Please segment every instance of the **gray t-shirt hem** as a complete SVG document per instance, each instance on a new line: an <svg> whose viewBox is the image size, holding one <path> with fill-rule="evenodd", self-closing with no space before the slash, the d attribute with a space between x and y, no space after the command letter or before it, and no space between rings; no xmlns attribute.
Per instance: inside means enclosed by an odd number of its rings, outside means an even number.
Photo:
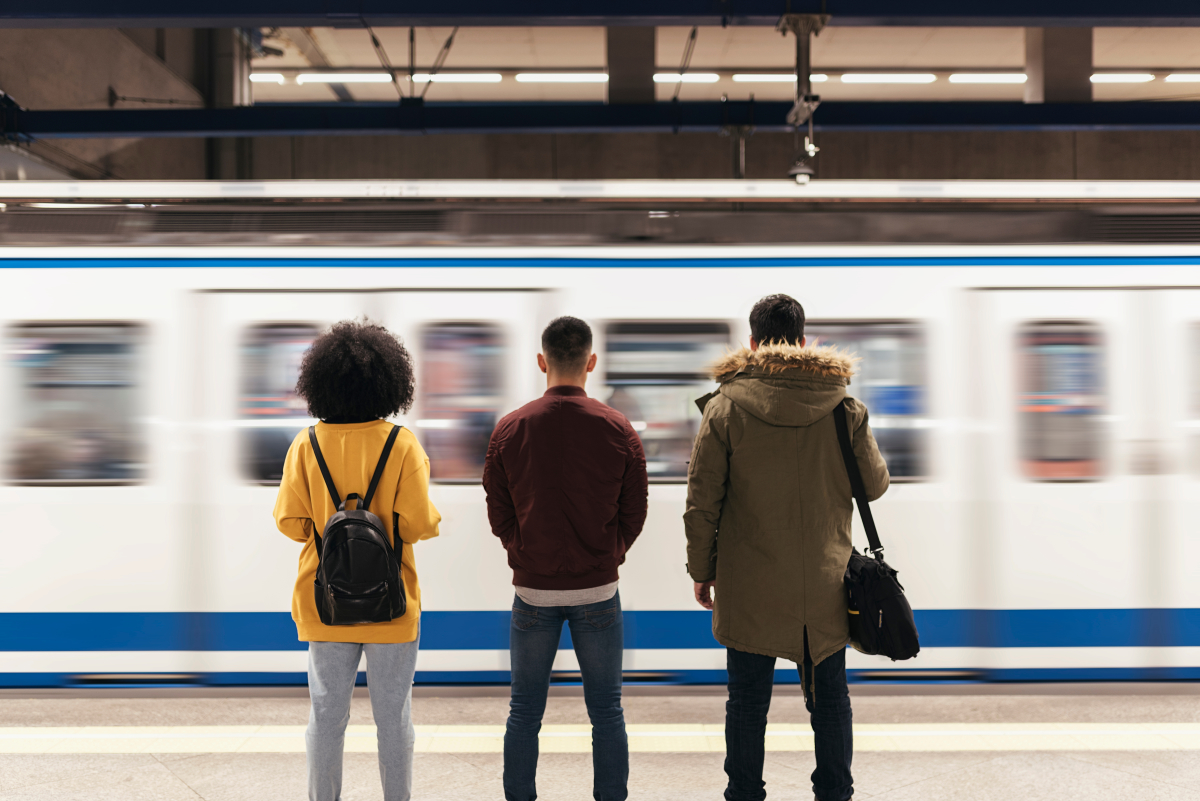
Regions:
<svg viewBox="0 0 1200 801"><path fill-rule="evenodd" d="M527 604L537 607L556 607L579 606L603 602L613 598L617 592L618 582L614 582L597 587L573 590L544 590L519 587L515 587L516 595Z"/></svg>

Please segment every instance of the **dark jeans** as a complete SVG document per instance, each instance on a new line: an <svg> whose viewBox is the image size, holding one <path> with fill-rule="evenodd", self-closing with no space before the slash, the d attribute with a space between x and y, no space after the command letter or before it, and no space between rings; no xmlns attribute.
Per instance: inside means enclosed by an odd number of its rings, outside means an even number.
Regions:
<svg viewBox="0 0 1200 801"><path fill-rule="evenodd" d="M504 741L504 765L503 784L506 801L532 801L537 798L535 779L539 751L538 737L546 704L553 662L557 652L564 620L569 626L582 677L585 702L592 726L593 766L593 796L596 801L626 801L629 766L628 746L621 702L623 642L623 620L619 594L606 602L570 607L533 607L515 597L510 632L512 683L510 709Z"/></svg>
<svg viewBox="0 0 1200 801"><path fill-rule="evenodd" d="M727 703L725 770L729 779L725 795L726 801L761 801L767 797L763 777L765 734L774 678L775 658L730 649L727 653L729 699ZM840 650L813 668L805 639L805 661L800 672L814 736L816 768L812 775L813 790L818 801L847 801L853 794L851 767L853 749L851 708L845 671L845 650Z"/></svg>

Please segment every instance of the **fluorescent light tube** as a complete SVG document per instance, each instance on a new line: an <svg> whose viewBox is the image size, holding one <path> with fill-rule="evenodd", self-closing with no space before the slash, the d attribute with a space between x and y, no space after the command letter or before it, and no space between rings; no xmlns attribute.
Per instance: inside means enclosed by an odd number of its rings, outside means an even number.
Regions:
<svg viewBox="0 0 1200 801"><path fill-rule="evenodd" d="M500 73L439 73L433 74L417 73L412 76L415 83L498 83L503 79Z"/></svg>
<svg viewBox="0 0 1200 801"><path fill-rule="evenodd" d="M301 73L296 80L297 84L320 83L338 83L342 84L357 83L390 83L393 79L389 73Z"/></svg>
<svg viewBox="0 0 1200 801"><path fill-rule="evenodd" d="M1165 82L1180 82L1185 83L1196 82L1200 82L1200 73L1196 73L1174 73L1170 74L1165 77Z"/></svg>
<svg viewBox="0 0 1200 801"><path fill-rule="evenodd" d="M794 73L741 73L732 75L732 81L742 83L762 82L795 83L796 77ZM810 74L810 81L814 83L826 82L829 76L825 74Z"/></svg>
<svg viewBox="0 0 1200 801"><path fill-rule="evenodd" d="M605 83L610 79L606 73L518 73L515 77L516 81L522 83Z"/></svg>
<svg viewBox="0 0 1200 801"><path fill-rule="evenodd" d="M249 78L252 83L274 83L282 85L285 81L285 76L280 73L251 73Z"/></svg>
<svg viewBox="0 0 1200 801"><path fill-rule="evenodd" d="M1023 73L956 73L949 76L949 83L976 84L1024 84L1027 80L1027 75Z"/></svg>
<svg viewBox="0 0 1200 801"><path fill-rule="evenodd" d="M846 83L869 84L928 84L936 81L936 75L929 73L846 73L841 76L841 82Z"/></svg>
<svg viewBox="0 0 1200 801"><path fill-rule="evenodd" d="M718 82L720 76L716 73L697 73L680 74L676 73L658 73L654 74L653 79L655 83L702 83L706 84Z"/></svg>
<svg viewBox="0 0 1200 801"><path fill-rule="evenodd" d="M1101 73L1091 75L1091 83L1143 83L1153 81L1155 76L1149 73Z"/></svg>

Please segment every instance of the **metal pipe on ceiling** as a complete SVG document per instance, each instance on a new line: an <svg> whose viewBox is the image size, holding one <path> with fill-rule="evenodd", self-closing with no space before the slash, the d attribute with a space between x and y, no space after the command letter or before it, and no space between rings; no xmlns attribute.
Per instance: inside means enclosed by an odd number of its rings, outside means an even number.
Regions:
<svg viewBox="0 0 1200 801"><path fill-rule="evenodd" d="M792 103L727 101L638 104L569 103L431 103L418 107L388 104L268 105L220 109L120 109L45 111L0 106L0 140L59 138L232 137L303 135L502 133L715 133L731 125L753 125L758 132L792 132L786 118ZM1026 104L1018 102L825 102L815 131L1130 130L1200 130L1200 103L1111 102L1079 104Z"/></svg>

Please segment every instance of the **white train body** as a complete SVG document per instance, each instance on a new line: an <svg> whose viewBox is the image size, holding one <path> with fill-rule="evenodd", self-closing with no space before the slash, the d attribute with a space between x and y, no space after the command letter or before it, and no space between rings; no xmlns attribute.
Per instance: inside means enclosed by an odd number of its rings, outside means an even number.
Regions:
<svg viewBox="0 0 1200 801"><path fill-rule="evenodd" d="M558 314L578 315L592 323L600 362L588 388L598 398L625 391L648 443L657 436L647 524L622 570L620 590L627 617L626 669L630 681L722 682L725 659L686 575L679 442L691 418L680 396L706 390L676 365L747 340L749 307L762 295L784 291L804 303L812 337L850 340L868 351L863 378L849 392L868 399L876 430L906 467L874 510L891 565L898 568L922 630L922 652L911 662L895 663L850 652L848 665L857 680L1183 679L1200 677L1200 589L1192 567L1200 558L1200 248L1175 246L652 246L570 248L0 247L0 317L6 328L6 357L0 365L0 439L8 453L9 479L0 489L6 568L0 588L0 687L138 683L302 684L307 658L288 615L299 547L276 531L271 515L276 489L248 454L257 431L290 437L305 417L284 394L256 394L247 371L281 369L302 350L303 332L364 314L398 332L415 356L419 400L401 423L414 429L435 460L432 498L444 516L439 538L415 546L425 610L417 682L502 682L508 678L507 617L513 594L504 552L488 529L482 487L470 477L487 421L540 395L545 384L535 362L541 328ZM94 456L123 424L121 459ZM555 662L559 680L573 680L574 655L566 646ZM796 675L780 662L780 681Z"/></svg>

